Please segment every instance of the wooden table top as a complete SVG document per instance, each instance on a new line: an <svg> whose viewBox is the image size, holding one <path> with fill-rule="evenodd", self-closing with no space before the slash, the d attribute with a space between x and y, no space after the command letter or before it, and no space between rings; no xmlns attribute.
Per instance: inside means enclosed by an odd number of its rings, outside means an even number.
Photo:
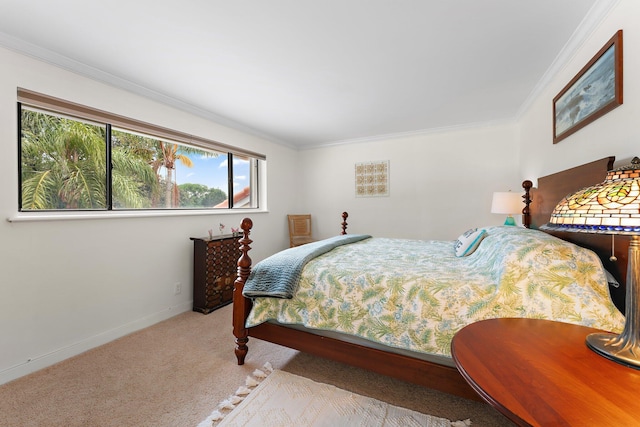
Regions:
<svg viewBox="0 0 640 427"><path fill-rule="evenodd" d="M621 426L640 425L640 370L629 368L598 355L586 346L584 337L593 332L603 332L597 329L544 320L522 319L491 319L469 325L456 334L452 342L452 356L461 374L481 397L518 425L529 426Z"/></svg>

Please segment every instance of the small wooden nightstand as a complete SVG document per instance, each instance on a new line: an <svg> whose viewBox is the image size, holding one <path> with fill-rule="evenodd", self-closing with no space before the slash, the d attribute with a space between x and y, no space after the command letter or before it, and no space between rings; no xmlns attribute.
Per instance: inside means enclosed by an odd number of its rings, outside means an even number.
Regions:
<svg viewBox="0 0 640 427"><path fill-rule="evenodd" d="M191 238L194 243L193 290L193 310L207 314L216 309L232 302L234 282L237 276L237 262L240 255L239 246L239 237L227 235L210 238Z"/></svg>
<svg viewBox="0 0 640 427"><path fill-rule="evenodd" d="M586 327L551 321L527 319L492 319L471 324L457 333L452 341L452 356L461 374L481 397L518 425L527 426L624 426L637 425L640 421L640 370L626 367L598 355L586 347L585 338L589 333L602 331Z"/></svg>

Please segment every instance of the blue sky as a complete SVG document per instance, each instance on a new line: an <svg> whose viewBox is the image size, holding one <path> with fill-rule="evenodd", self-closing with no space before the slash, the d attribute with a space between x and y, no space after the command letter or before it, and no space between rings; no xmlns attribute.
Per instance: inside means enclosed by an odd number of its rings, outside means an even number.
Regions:
<svg viewBox="0 0 640 427"><path fill-rule="evenodd" d="M191 183L203 184L210 188L218 188L226 192L227 188L227 158L226 153L217 157L207 157L191 154L190 157L193 163L193 168L188 168L178 161L176 164L176 179L178 184ZM249 167L248 162L237 159L234 159L234 186L236 191L249 185Z"/></svg>

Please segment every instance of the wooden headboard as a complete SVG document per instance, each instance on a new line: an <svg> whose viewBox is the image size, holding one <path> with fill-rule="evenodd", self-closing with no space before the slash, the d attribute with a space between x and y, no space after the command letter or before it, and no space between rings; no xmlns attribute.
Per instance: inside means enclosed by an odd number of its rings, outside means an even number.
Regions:
<svg viewBox="0 0 640 427"><path fill-rule="evenodd" d="M539 178L537 188L531 188L526 197L525 202L530 198L530 203L525 209L529 209L530 217L526 220L530 222L529 228L536 229L549 222L550 216L557 203L565 196L580 189L603 182L608 171L612 169L615 158L612 156ZM628 259L629 236L616 236L614 254L618 261L611 261L612 249L612 239L611 235L555 231L543 230L546 232L562 239L592 250L598 254L607 270L614 275L620 284L619 289L611 288L611 296L616 306L624 315L625 284ZM522 184L526 191L531 185L530 181L526 181Z"/></svg>

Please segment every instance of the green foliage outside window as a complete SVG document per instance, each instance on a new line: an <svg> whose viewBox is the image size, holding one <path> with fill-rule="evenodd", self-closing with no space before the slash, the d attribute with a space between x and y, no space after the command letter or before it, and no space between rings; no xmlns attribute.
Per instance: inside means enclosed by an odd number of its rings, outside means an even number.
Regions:
<svg viewBox="0 0 640 427"><path fill-rule="evenodd" d="M178 185L176 181L176 168L178 164L191 168L195 158L214 158L228 154L208 151L118 129L112 129L107 125L84 122L22 107L21 112L20 168L21 202L21 211L56 210L157 209L196 208L211 208L227 200L227 192L198 183L183 183ZM106 167L109 155L111 168Z"/></svg>

